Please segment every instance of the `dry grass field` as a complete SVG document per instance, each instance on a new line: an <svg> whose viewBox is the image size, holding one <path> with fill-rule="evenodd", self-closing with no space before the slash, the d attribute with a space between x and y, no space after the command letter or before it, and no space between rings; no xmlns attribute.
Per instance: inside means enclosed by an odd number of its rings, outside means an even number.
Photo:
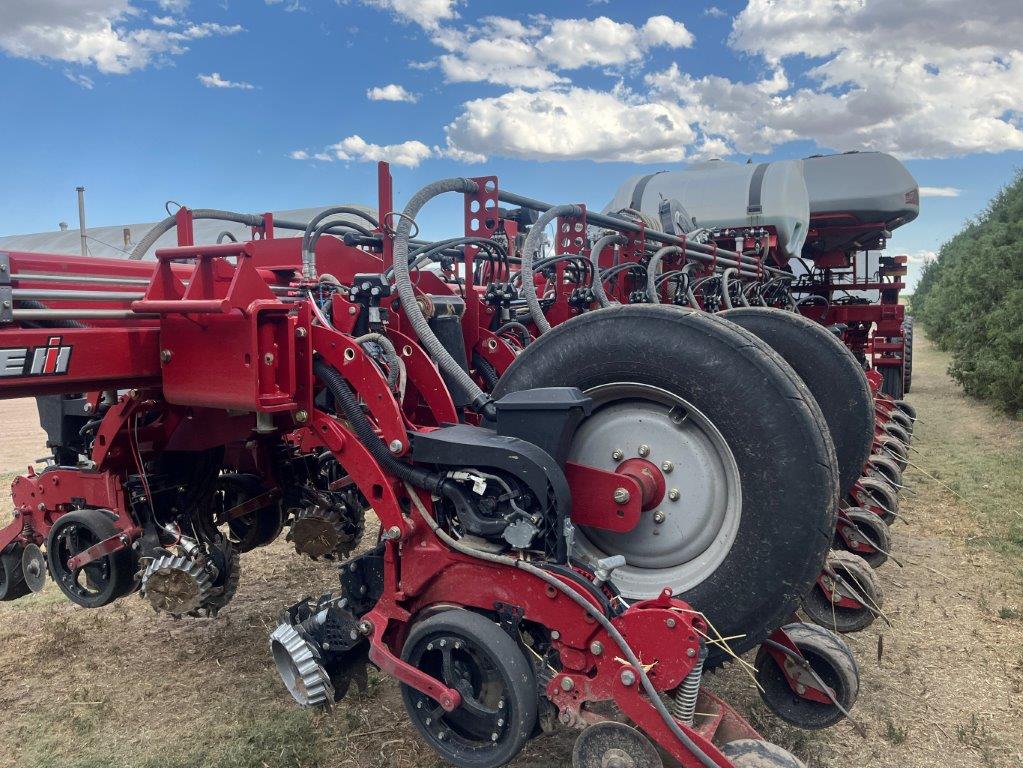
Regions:
<svg viewBox="0 0 1023 768"><path fill-rule="evenodd" d="M296 599L334 586L333 568L300 559L283 542L245 557L239 596L216 620L173 620L155 615L135 597L93 612L73 606L51 584L44 593L0 606L0 768L192 767L241 768L384 766L425 768L439 763L412 734L393 681L373 675L367 693L350 697L331 712L297 710L277 680L268 655L267 635L279 610ZM795 751L811 768L1019 768L1023 758L1023 429L962 396L945 374L946 358L919 338L911 400L921 412L907 482L916 493L903 495L905 521L892 530L899 565L890 562L880 572L891 627L880 622L849 640L859 659L863 688L854 714L867 735L844 723L826 732L804 733L773 721L739 668L727 668L710 677L709 684L728 695L772 739ZM32 402L0 403L0 423L4 424L0 469L4 483L43 452ZM571 733L535 741L514 766L570 766ZM11 504L0 499L0 514L7 520Z"/></svg>

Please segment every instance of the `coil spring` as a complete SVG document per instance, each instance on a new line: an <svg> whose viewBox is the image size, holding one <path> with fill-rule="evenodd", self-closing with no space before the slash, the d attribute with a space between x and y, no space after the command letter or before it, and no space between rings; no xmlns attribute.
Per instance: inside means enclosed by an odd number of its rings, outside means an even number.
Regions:
<svg viewBox="0 0 1023 768"><path fill-rule="evenodd" d="M696 664L680 685L676 688L671 706L671 713L675 719L689 726L693 726L695 715L695 710L700 687L704 664L708 653L706 647L701 643L698 660Z"/></svg>

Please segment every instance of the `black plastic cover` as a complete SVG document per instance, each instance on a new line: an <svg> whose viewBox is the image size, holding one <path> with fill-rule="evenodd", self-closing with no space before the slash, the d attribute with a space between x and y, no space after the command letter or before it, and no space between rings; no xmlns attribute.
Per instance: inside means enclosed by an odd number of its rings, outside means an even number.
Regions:
<svg viewBox="0 0 1023 768"><path fill-rule="evenodd" d="M495 403L497 410L496 432L501 435L517 438L538 446L563 466L578 424L593 411L592 400L575 387L548 387L516 391L504 396Z"/></svg>

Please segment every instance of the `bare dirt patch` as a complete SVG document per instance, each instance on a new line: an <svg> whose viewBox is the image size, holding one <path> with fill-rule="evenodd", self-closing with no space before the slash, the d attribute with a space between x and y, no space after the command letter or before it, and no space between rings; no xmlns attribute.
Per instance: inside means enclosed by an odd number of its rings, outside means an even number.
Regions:
<svg viewBox="0 0 1023 768"><path fill-rule="evenodd" d="M267 650L267 635L279 610L303 595L323 592L337 584L333 567L298 559L283 541L245 557L239 595L217 620L173 620L155 615L135 597L92 612L68 604L51 584L43 594L0 605L0 766L95 768L110 766L310 767L387 766L426 768L440 763L412 733L393 681L372 675L367 694L349 697L330 714L296 709L276 679ZM767 713L744 673L732 666L709 678L709 684L727 694L773 740L796 751L813 768L927 768L1018 767L1023 765L1023 568L1017 537L1023 480L1020 426L963 397L944 374L945 358L919 339L912 401L920 410L913 460L940 482L912 469L906 479L918 494L902 496L907 523L894 526L895 550L904 567L889 563L880 571L892 627L877 625L849 639L860 663L863 690L854 714L867 730L862 738L849 723L811 735L781 725ZM534 741L515 767L570 766L571 733ZM13 469L37 456L39 443L28 445Z"/></svg>

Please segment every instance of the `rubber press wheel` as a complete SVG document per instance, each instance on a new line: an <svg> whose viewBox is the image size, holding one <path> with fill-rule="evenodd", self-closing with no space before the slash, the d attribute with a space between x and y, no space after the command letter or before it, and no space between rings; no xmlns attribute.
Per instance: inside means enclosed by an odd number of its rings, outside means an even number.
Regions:
<svg viewBox="0 0 1023 768"><path fill-rule="evenodd" d="M829 433L812 396L790 367L757 337L711 315L664 305L625 305L587 313L558 326L527 347L504 374L494 392L495 400L514 391L553 386L576 386L592 398L595 410L577 428L568 460L613 472L621 459L642 460L663 477L668 493L655 510L644 512L636 528L624 534L582 527L576 531L574 556L588 564L610 555L623 554L628 564L614 571L612 581L626 599L652 598L667 586L707 616L723 636L742 636L731 644L738 653L752 647L787 619L819 574L835 529L837 470ZM719 663L726 654L716 649L708 663Z"/></svg>
<svg viewBox="0 0 1023 768"><path fill-rule="evenodd" d="M874 426L874 405L869 383L854 355L836 336L821 325L799 314L772 308L749 307L727 310L716 315L748 330L770 345L795 371L813 394L827 422L838 460L840 494L846 494L859 476L871 451Z"/></svg>
<svg viewBox="0 0 1023 768"><path fill-rule="evenodd" d="M414 625L403 647L402 660L458 691L462 700L459 707L448 713L434 700L405 684L401 685L402 698L411 720L421 735L436 752L449 762L465 768L498 768L515 757L533 732L537 717L537 687L532 665L526 659L518 644L499 626L485 617L463 609L451 609L431 616Z"/></svg>
<svg viewBox="0 0 1023 768"><path fill-rule="evenodd" d="M22 548L17 545L11 545L6 552L0 554L0 601L12 601L30 593L31 591L25 580L22 565Z"/></svg>
<svg viewBox="0 0 1023 768"><path fill-rule="evenodd" d="M100 557L75 571L68 567L68 559L117 534L118 530L112 522L112 514L98 509L86 509L65 514L58 518L48 534L46 554L48 568L53 579L68 598L83 607L94 608L104 606L131 592L134 587L134 559L131 550L125 549Z"/></svg>

